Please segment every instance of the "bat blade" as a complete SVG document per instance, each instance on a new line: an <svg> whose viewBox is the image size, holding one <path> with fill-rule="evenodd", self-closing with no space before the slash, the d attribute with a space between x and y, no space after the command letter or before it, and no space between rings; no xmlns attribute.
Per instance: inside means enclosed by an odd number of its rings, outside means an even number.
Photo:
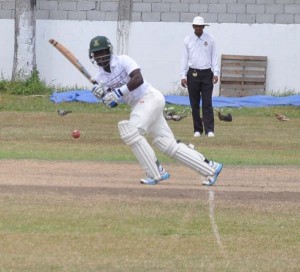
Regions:
<svg viewBox="0 0 300 272"><path fill-rule="evenodd" d="M96 83L96 82L92 80L92 76L90 74L85 68L79 61L71 51L69 50L63 45L57 41L53 39L50 39L49 42L51 44L63 55L82 73L91 83Z"/></svg>

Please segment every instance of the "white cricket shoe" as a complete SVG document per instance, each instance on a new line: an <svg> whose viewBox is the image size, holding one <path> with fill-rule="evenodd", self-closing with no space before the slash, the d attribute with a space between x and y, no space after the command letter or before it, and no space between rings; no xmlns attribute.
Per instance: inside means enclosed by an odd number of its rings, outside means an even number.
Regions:
<svg viewBox="0 0 300 272"><path fill-rule="evenodd" d="M223 166L223 164L211 161L210 160L209 165L215 170L215 174L212 176L208 176L206 180L205 181L204 180L202 184L207 186L211 186L215 184L219 175L222 170Z"/></svg>
<svg viewBox="0 0 300 272"><path fill-rule="evenodd" d="M215 137L215 134L212 132L208 132L207 137Z"/></svg>
<svg viewBox="0 0 300 272"><path fill-rule="evenodd" d="M194 137L200 137L201 135L201 133L197 131L194 133Z"/></svg>
<svg viewBox="0 0 300 272"><path fill-rule="evenodd" d="M169 172L165 171L163 167L160 164L159 169L159 171L161 175L161 176L159 179L155 179L149 176L147 172L146 175L148 176L144 179L141 179L140 182L142 184L151 185L155 185L159 183L160 181L168 179L170 176Z"/></svg>

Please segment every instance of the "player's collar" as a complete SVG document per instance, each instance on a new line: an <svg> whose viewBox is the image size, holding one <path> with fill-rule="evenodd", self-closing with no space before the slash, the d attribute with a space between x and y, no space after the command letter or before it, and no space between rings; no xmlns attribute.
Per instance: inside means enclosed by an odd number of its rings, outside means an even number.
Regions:
<svg viewBox="0 0 300 272"><path fill-rule="evenodd" d="M112 68L116 66L116 56L115 55L111 55L110 63L110 67Z"/></svg>
<svg viewBox="0 0 300 272"><path fill-rule="evenodd" d="M193 39L195 40L199 39L203 39L205 35L205 33L204 31L200 37L198 37L194 32L193 35Z"/></svg>

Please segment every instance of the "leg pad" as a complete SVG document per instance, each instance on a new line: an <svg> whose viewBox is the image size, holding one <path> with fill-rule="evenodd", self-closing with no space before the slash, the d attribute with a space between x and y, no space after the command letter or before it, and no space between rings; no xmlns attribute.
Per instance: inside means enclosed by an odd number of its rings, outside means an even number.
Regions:
<svg viewBox="0 0 300 272"><path fill-rule="evenodd" d="M164 137L160 137L155 139L153 143L165 154L176 159L190 168L205 176L209 176L214 175L214 169L207 164L204 160L204 156L200 153L190 148L186 145L182 143L178 143L173 139L168 139Z"/></svg>
<svg viewBox="0 0 300 272"><path fill-rule="evenodd" d="M118 127L121 138L125 143L126 145L130 146L132 150L140 164L143 168L152 178L157 179L161 178L158 167L156 163L157 159L154 152L152 148L147 141L145 137L141 136L137 128L130 123L131 122L126 120L118 123Z"/></svg>

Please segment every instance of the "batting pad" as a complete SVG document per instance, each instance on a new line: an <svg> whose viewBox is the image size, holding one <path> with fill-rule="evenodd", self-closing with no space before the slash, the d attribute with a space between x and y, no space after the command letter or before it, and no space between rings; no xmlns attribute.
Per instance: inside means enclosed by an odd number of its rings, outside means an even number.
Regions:
<svg viewBox="0 0 300 272"><path fill-rule="evenodd" d="M130 123L131 122L126 120L118 122L118 127L120 135L125 144L130 146L132 150L140 164L143 168L152 178L157 179L161 178L158 167L156 163L157 159L154 152L152 148L147 141L146 138L140 135L138 129Z"/></svg>
<svg viewBox="0 0 300 272"><path fill-rule="evenodd" d="M214 175L214 169L207 164L204 160L204 156L200 153L190 148L186 145L182 143L178 143L173 139L168 139L164 137L159 137L152 142L165 154L176 159L185 165L192 169L196 171L200 174L206 176L210 176Z"/></svg>

